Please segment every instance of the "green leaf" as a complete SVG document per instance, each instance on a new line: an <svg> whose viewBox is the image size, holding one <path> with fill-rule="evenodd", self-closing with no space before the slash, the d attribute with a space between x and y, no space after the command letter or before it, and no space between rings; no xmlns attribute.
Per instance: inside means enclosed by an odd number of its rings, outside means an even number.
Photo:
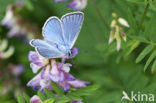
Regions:
<svg viewBox="0 0 156 103"><path fill-rule="evenodd" d="M147 0L127 0L127 1L136 3L145 4L146 2L145 1Z"/></svg>
<svg viewBox="0 0 156 103"><path fill-rule="evenodd" d="M32 11L34 8L31 2L31 0L24 0L26 4L26 7L30 10Z"/></svg>
<svg viewBox="0 0 156 103"><path fill-rule="evenodd" d="M156 11L156 1L154 0L150 0L149 3L150 3L150 7L154 10Z"/></svg>
<svg viewBox="0 0 156 103"><path fill-rule="evenodd" d="M156 23L155 19L156 15L156 12L153 12L150 19L146 24L144 33L144 37L145 35L147 39L151 41L149 42L156 42L156 38L155 40L156 36L155 34L156 30Z"/></svg>
<svg viewBox="0 0 156 103"><path fill-rule="evenodd" d="M152 74L156 69L156 60L155 60L152 66Z"/></svg>
<svg viewBox="0 0 156 103"><path fill-rule="evenodd" d="M152 61L156 56L156 51L152 52L152 53L146 63L144 67L144 70L145 72L147 68Z"/></svg>
<svg viewBox="0 0 156 103"><path fill-rule="evenodd" d="M146 38L143 36L139 36L129 35L127 36L134 40L136 40L140 42L147 43L148 42Z"/></svg>
<svg viewBox="0 0 156 103"><path fill-rule="evenodd" d="M136 63L139 63L148 53L152 50L154 46L153 45L149 45L146 47L145 48L139 55L136 60Z"/></svg>
<svg viewBox="0 0 156 103"><path fill-rule="evenodd" d="M131 9L128 9L127 16L128 14L128 21L130 25L130 29L131 27L130 32L133 32L130 34L132 34L136 33L138 29L137 30L137 26L135 18L133 16ZM128 36L130 36L129 34Z"/></svg>
<svg viewBox="0 0 156 103"><path fill-rule="evenodd" d="M68 93L66 96L72 100L79 101L83 100L82 99L81 97L76 94L71 92L72 93Z"/></svg>
<svg viewBox="0 0 156 103"><path fill-rule="evenodd" d="M46 98L44 94L39 90L38 89L37 94L40 98L42 101L46 100Z"/></svg>
<svg viewBox="0 0 156 103"><path fill-rule="evenodd" d="M55 103L65 103L70 101L70 99L69 98L65 96L61 96L61 97L56 98Z"/></svg>
<svg viewBox="0 0 156 103"><path fill-rule="evenodd" d="M54 103L54 99L52 98L49 99L44 101L43 103Z"/></svg>
<svg viewBox="0 0 156 103"><path fill-rule="evenodd" d="M24 99L19 95L17 95L17 99L18 103L25 103Z"/></svg>
<svg viewBox="0 0 156 103"><path fill-rule="evenodd" d="M73 92L74 93L79 96L91 95L94 91L95 91L100 87L97 85L92 85L94 86L90 86L84 87Z"/></svg>
<svg viewBox="0 0 156 103"><path fill-rule="evenodd" d="M61 87L57 84L53 82L52 81L52 86L53 88L57 95L58 94L60 96L64 95L64 92Z"/></svg>
<svg viewBox="0 0 156 103"><path fill-rule="evenodd" d="M53 97L54 99L54 95L53 92L45 88L44 90L46 95L48 96L46 97L52 98Z"/></svg>
<svg viewBox="0 0 156 103"><path fill-rule="evenodd" d="M130 46L129 48L128 46L128 49L125 54L125 56L128 56L132 51L133 53L133 50L137 48L139 46L140 42L138 41L131 41L133 42L129 42Z"/></svg>
<svg viewBox="0 0 156 103"><path fill-rule="evenodd" d="M27 103L30 103L30 97L25 93L23 93L23 96Z"/></svg>

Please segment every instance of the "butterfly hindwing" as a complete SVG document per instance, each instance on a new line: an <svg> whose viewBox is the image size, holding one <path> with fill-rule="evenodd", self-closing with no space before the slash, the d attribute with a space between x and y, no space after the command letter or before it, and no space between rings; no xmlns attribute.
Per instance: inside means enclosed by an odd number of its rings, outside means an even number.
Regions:
<svg viewBox="0 0 156 103"><path fill-rule="evenodd" d="M55 58L66 55L60 51L55 45L52 45L47 42L42 40L36 39L37 40L32 40L30 43L31 45L35 47L37 52L42 56L48 58Z"/></svg>
<svg viewBox="0 0 156 103"><path fill-rule="evenodd" d="M51 48L37 47L36 49L38 53L42 56L46 58L59 58L65 56L65 54L63 53L61 53L57 51L56 50Z"/></svg>
<svg viewBox="0 0 156 103"><path fill-rule="evenodd" d="M61 18L62 25L64 36L64 40L67 45L69 45L70 50L73 46L77 38L81 28L83 22L84 16L85 15L81 12L72 12L74 13L69 13L65 15Z"/></svg>

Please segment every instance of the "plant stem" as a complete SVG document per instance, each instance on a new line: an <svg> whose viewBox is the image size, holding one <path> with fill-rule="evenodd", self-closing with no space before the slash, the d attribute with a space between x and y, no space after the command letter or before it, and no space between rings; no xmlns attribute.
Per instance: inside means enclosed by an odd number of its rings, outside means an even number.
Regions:
<svg viewBox="0 0 156 103"><path fill-rule="evenodd" d="M96 4L94 0L90 0L98 14L103 23L107 29L108 31L110 29L104 18Z"/></svg>
<svg viewBox="0 0 156 103"><path fill-rule="evenodd" d="M150 5L148 0L147 1L146 7L140 21L139 25L138 29L139 28L140 31L142 25L144 21L144 19L146 15Z"/></svg>

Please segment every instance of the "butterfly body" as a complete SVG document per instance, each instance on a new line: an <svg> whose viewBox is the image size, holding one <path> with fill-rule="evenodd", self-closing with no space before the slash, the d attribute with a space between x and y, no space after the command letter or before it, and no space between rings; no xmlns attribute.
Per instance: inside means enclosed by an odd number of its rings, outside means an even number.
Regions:
<svg viewBox="0 0 156 103"><path fill-rule="evenodd" d="M79 34L83 21L84 17L82 12L72 12L74 13L69 13L65 15L60 19L54 16L49 18L45 23L42 29L42 34L44 38L44 40L34 39L30 41L31 46L35 47L36 51L42 56L48 58L59 58L70 55L72 53L71 50Z"/></svg>

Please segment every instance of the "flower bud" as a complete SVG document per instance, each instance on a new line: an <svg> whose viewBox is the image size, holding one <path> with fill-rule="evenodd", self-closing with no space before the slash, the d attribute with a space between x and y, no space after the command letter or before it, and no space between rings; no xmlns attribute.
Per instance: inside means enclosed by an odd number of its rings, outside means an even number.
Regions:
<svg viewBox="0 0 156 103"><path fill-rule="evenodd" d="M110 33L110 35L108 44L111 44L115 38L115 34L114 30L111 30Z"/></svg>
<svg viewBox="0 0 156 103"><path fill-rule="evenodd" d="M118 21L120 24L124 26L129 28L129 24L128 23L125 19L121 18L119 18Z"/></svg>
<svg viewBox="0 0 156 103"><path fill-rule="evenodd" d="M8 41L5 39L4 38L0 44L0 52L4 51L7 47L8 45Z"/></svg>
<svg viewBox="0 0 156 103"><path fill-rule="evenodd" d="M34 95L30 100L31 103L42 103L41 99L36 95Z"/></svg>
<svg viewBox="0 0 156 103"><path fill-rule="evenodd" d="M14 51L14 47L12 46L10 46L8 50L4 52L1 52L0 54L0 58L5 59L6 59L13 55Z"/></svg>

